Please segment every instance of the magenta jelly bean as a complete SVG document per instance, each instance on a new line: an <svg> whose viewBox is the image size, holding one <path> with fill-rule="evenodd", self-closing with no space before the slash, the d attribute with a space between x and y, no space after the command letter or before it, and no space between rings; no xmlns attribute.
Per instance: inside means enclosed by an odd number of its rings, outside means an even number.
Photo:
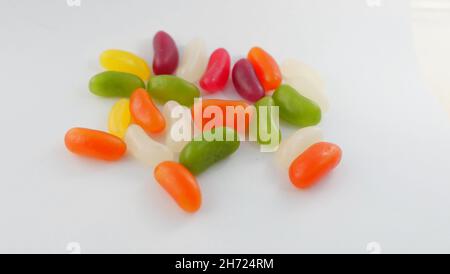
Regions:
<svg viewBox="0 0 450 274"><path fill-rule="evenodd" d="M247 59L241 59L235 63L232 73L232 80L235 88L238 93L245 99L250 101L255 102L265 96L265 92L263 87L259 81L252 65Z"/></svg>
<svg viewBox="0 0 450 274"><path fill-rule="evenodd" d="M229 53L223 48L219 48L214 51L211 55L208 64L207 68L200 81L200 86L206 91L211 93L223 90L228 82L230 71L230 67L231 59Z"/></svg>
<svg viewBox="0 0 450 274"><path fill-rule="evenodd" d="M174 41L171 36L167 33L163 31L158 31L154 37L153 42L154 53L153 66L153 71L155 75L169 74L173 74L177 68L179 60L179 55L178 50Z"/></svg>

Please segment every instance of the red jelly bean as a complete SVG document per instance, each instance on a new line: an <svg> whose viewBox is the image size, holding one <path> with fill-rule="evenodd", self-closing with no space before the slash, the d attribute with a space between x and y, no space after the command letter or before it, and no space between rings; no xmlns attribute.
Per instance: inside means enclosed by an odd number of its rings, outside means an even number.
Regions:
<svg viewBox="0 0 450 274"><path fill-rule="evenodd" d="M238 93L245 99L250 101L255 102L265 96L265 91L260 83L251 63L246 59L241 59L235 63L232 73L232 80L235 88Z"/></svg>
<svg viewBox="0 0 450 274"><path fill-rule="evenodd" d="M311 146L295 159L291 164L289 171L289 176L292 183L297 187L303 189L308 188L316 183L338 165L342 156L342 152L338 145L325 142L320 142Z"/></svg>
<svg viewBox="0 0 450 274"><path fill-rule="evenodd" d="M179 55L178 50L174 41L171 36L167 33L163 31L159 31L154 37L153 42L154 53L153 66L153 71L155 75L168 74L173 74L178 66L179 59Z"/></svg>
<svg viewBox="0 0 450 274"><path fill-rule="evenodd" d="M228 81L230 72L230 67L231 59L229 54L224 48L219 48L214 51L210 57L207 68L200 81L200 86L206 91L211 93L219 91L224 89Z"/></svg>

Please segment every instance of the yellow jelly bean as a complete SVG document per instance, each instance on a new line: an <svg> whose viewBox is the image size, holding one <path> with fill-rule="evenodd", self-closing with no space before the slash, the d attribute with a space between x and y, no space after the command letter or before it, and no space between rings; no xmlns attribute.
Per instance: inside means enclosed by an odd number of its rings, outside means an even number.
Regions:
<svg viewBox="0 0 450 274"><path fill-rule="evenodd" d="M109 117L108 128L110 133L118 137L123 139L127 130L127 129L131 122L131 116L130 112L129 99L121 99L115 103L110 112Z"/></svg>
<svg viewBox="0 0 450 274"><path fill-rule="evenodd" d="M103 67L108 70L130 73L139 76L142 80L147 81L151 74L150 69L146 62L141 58L127 51L111 49L103 52L100 57L100 62Z"/></svg>

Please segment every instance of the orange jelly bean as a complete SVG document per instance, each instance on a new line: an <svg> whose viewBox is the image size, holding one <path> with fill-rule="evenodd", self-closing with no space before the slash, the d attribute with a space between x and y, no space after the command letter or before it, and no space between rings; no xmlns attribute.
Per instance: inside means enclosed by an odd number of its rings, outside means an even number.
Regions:
<svg viewBox="0 0 450 274"><path fill-rule="evenodd" d="M147 133L151 134L158 133L162 132L165 128L166 123L163 116L157 107L156 107L147 91L143 87L135 90L132 94L130 98L130 112L134 123L142 127Z"/></svg>
<svg viewBox="0 0 450 274"><path fill-rule="evenodd" d="M200 208L202 199L199 186L195 178L186 167L176 162L166 161L159 164L154 171L154 176L156 180L168 193L183 210L191 213L196 212Z"/></svg>
<svg viewBox="0 0 450 274"><path fill-rule="evenodd" d="M309 188L316 183L338 165L341 160L342 152L338 145L330 143L324 142L320 142L311 146L300 155L290 164L289 175L292 184L297 187L303 189Z"/></svg>
<svg viewBox="0 0 450 274"><path fill-rule="evenodd" d="M261 48L257 47L253 47L249 52L247 57L253 67L258 78L266 93L277 88L281 84L282 80L282 75L279 67L273 57Z"/></svg>
<svg viewBox="0 0 450 274"><path fill-rule="evenodd" d="M194 104L191 109L191 113L195 124L203 131L212 129L216 127L228 127L234 129L240 133L244 133L248 132L248 127L254 112L254 108L244 101L238 100L208 99L204 99Z"/></svg>
<svg viewBox="0 0 450 274"><path fill-rule="evenodd" d="M103 160L110 161L115 161L120 159L126 152L126 144L119 138L111 134L101 131L83 128L72 128L65 134L65 144L68 150L79 155Z"/></svg>

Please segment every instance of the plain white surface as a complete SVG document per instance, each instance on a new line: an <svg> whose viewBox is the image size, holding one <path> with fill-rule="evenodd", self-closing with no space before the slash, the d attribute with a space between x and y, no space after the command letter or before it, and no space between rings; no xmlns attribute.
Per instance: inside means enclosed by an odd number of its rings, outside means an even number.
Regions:
<svg viewBox="0 0 450 274"><path fill-rule="evenodd" d="M408 1L381 1L382 5L362 0L268 1L131 1L81 0L81 7L69 7L65 1L1 1L0 6L0 53L3 102L0 112L2 135L0 198L0 252L48 252L67 253L67 243L76 242L84 253L97 252L256 252L346 252L367 253L366 246L372 242L384 252L450 252L450 182L449 178L450 122L442 107L420 82L412 44ZM280 61L287 57L297 58L318 69L326 81L331 107L321 123L326 139L341 145L344 152L343 163L325 181L308 191L298 191L291 186L286 174L274 169L273 155L259 152L257 147L247 143L232 157L199 176L204 198L202 210L193 216L182 213L153 180L152 171L129 158L117 164L106 164L75 157L65 150L63 143L64 132L74 125L105 129L108 113L115 100L94 97L87 89L88 78L101 71L97 59L102 49L119 48L136 52L151 61L151 37L159 29L169 31L181 47L195 36L204 38L210 51L218 47L226 47L235 59L244 56L251 46L260 45L269 51ZM226 95L236 97L230 88ZM293 129L284 129L286 135Z"/></svg>

